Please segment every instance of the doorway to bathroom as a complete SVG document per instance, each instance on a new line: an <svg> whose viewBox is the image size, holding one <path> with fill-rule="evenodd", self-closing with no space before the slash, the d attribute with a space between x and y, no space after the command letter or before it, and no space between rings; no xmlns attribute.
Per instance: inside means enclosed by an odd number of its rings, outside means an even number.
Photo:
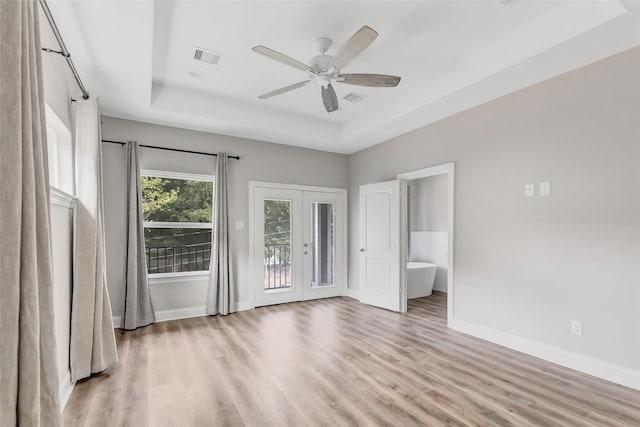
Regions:
<svg viewBox="0 0 640 427"><path fill-rule="evenodd" d="M454 235L454 163L444 164L400 174L396 178L406 181L404 219L405 244L401 254L401 265L406 267L401 293L404 307L408 307L407 299L430 297L434 291L440 298L446 292L447 308L447 324L450 325L453 318L453 295Z"/></svg>

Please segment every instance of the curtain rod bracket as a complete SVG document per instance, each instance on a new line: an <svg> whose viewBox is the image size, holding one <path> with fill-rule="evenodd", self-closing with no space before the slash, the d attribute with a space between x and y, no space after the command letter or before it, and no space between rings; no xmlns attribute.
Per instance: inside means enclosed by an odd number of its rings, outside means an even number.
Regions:
<svg viewBox="0 0 640 427"><path fill-rule="evenodd" d="M88 95L83 95L82 98L85 99L85 100L90 98L91 97L87 94ZM76 99L72 97L70 99L71 102L77 102L77 99Z"/></svg>
<svg viewBox="0 0 640 427"><path fill-rule="evenodd" d="M55 53L60 55L66 58L70 58L71 55L68 53L64 53L64 52L48 48L43 47L42 50L43 51L50 53Z"/></svg>

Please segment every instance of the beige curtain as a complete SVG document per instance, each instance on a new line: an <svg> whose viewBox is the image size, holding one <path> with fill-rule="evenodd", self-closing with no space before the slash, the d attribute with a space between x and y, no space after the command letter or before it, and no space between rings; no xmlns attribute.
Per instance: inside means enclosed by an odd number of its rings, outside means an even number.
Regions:
<svg viewBox="0 0 640 427"><path fill-rule="evenodd" d="M37 3L33 1L4 1L0 2L0 302L0 426L60 426L60 409L54 328L52 263L51 252L48 172L40 40Z"/></svg>
<svg viewBox="0 0 640 427"><path fill-rule="evenodd" d="M213 214L214 227L210 266L210 272L208 294L206 308L207 313L213 315L219 314L226 315L235 311L236 284L234 279L230 243L230 231L229 227L227 177L228 155L224 153L217 153L217 166L215 180L215 188Z"/></svg>
<svg viewBox="0 0 640 427"><path fill-rule="evenodd" d="M70 361L71 375L73 381L88 377L93 373L99 372L116 363L118 359L110 304L106 278L103 192L102 187L102 157L100 127L100 116L97 98L93 96L86 100L80 99L75 102L75 143L76 199L74 214L74 254L70 352Z"/></svg>
<svg viewBox="0 0 640 427"><path fill-rule="evenodd" d="M131 140L128 144L127 159L127 213L126 272L124 312L122 321L124 329L130 330L145 326L156 321L149 290L145 251L143 215L140 177L139 154L139 147L137 142Z"/></svg>

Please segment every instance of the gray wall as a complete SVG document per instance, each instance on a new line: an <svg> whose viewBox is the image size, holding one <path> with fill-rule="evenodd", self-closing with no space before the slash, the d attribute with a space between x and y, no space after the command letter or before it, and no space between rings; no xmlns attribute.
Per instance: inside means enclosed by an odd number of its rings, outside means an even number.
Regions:
<svg viewBox="0 0 640 427"><path fill-rule="evenodd" d="M172 147L179 147L183 149L210 152L224 151L241 157L240 161L231 160L229 170L230 223L244 221L244 231L232 230L233 257L239 290L237 300L241 307L249 305L251 296L249 242L248 182L252 180L342 188L347 188L347 157L343 155L226 136L107 117L103 117L103 138L115 140L136 140L142 144ZM125 149L119 145L104 144L104 164L105 220L107 236L107 262L109 290L115 316L120 316L123 308L124 294L123 266ZM207 280L201 278L183 283L154 284L150 287L155 311L178 310L205 306ZM178 153L142 148L141 168L203 174L215 174L215 157Z"/></svg>
<svg viewBox="0 0 640 427"><path fill-rule="evenodd" d="M64 404L70 390L69 384L70 380L70 367L69 352L72 279L72 250L73 210L56 204L51 204L51 221L52 249L54 284L54 307L56 342L56 354L61 394Z"/></svg>
<svg viewBox="0 0 640 427"><path fill-rule="evenodd" d="M411 231L448 231L447 216L447 205L448 199L447 190L448 186L446 173L429 177L409 181L409 195L410 199L409 212L409 223Z"/></svg>
<svg viewBox="0 0 640 427"><path fill-rule="evenodd" d="M640 81L640 48L636 48L509 95L349 156L349 256L349 285L358 289L358 187L363 184L395 179L395 174L455 161L455 318L640 371ZM524 198L524 184L552 181L552 196ZM570 320L584 321L584 337L570 336Z"/></svg>

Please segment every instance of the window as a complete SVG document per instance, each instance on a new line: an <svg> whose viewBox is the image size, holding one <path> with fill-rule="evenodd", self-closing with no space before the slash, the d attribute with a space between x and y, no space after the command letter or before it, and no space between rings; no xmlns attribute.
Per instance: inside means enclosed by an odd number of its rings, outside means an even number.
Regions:
<svg viewBox="0 0 640 427"><path fill-rule="evenodd" d="M45 104L46 126L48 161L50 186L72 195L74 194L73 171L73 157L71 133L58 116L53 111L49 106Z"/></svg>
<svg viewBox="0 0 640 427"><path fill-rule="evenodd" d="M213 176L143 170L141 174L141 186L144 224L145 246L148 274L155 274L195 272L208 271L211 256L212 232Z"/></svg>

